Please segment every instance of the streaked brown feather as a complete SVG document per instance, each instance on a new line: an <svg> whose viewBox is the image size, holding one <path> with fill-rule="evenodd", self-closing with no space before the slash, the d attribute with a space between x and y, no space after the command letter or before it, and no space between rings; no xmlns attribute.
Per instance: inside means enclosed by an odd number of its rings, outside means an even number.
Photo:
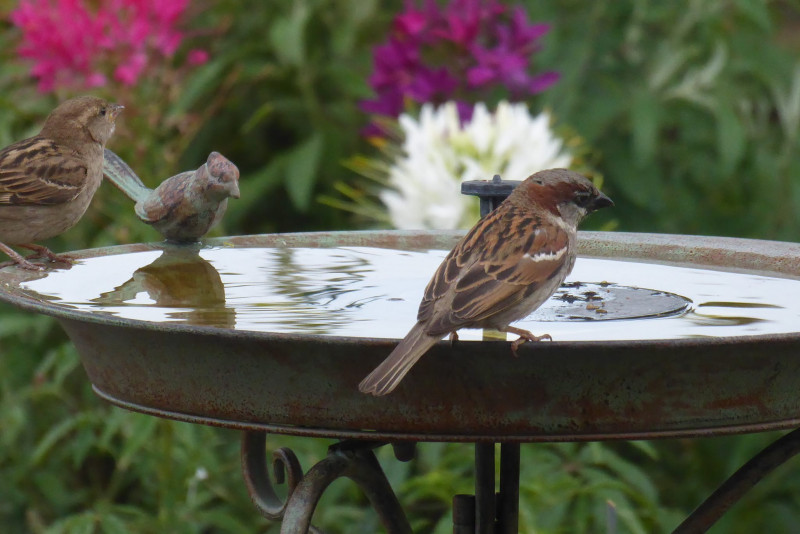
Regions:
<svg viewBox="0 0 800 534"><path fill-rule="evenodd" d="M511 205L507 205L490 214L465 237L440 266L429 285L419 309L418 321L427 321L426 332L431 335L444 335L468 324L478 322L512 307L529 295L537 281L546 280L559 270L567 260L568 235L562 228L549 224ZM436 317L435 303L449 294L452 299L451 304ZM537 262L525 255L538 258ZM462 277L454 279L460 272Z"/></svg>
<svg viewBox="0 0 800 534"><path fill-rule="evenodd" d="M500 210L495 210L479 221L459 242L448 254L437 269L427 286L418 310L417 321L426 321L431 318L434 303L443 297L449 290L464 266L477 260L478 256L471 253L476 251L476 246L484 237L486 227L496 224Z"/></svg>
<svg viewBox="0 0 800 534"><path fill-rule="evenodd" d="M73 199L80 193L86 182L87 166L83 158L73 151L60 146L54 141L38 136L11 145L0 151L0 205L24 205L28 204L49 205L65 203Z"/></svg>
<svg viewBox="0 0 800 534"><path fill-rule="evenodd" d="M364 393L370 393L376 395L384 395L392 391L418 360L423 355L440 339L425 334L425 324L417 323L386 359L367 376L359 385L359 390Z"/></svg>

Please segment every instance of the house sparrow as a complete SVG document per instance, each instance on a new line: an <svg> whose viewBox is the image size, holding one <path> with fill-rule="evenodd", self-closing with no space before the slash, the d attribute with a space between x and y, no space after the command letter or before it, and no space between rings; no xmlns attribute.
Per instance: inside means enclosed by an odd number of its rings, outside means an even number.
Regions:
<svg viewBox="0 0 800 534"><path fill-rule="evenodd" d="M440 265L428 285L418 311L417 322L390 355L359 384L359 391L379 396L390 393L421 356L446 334L454 335L461 328L488 328L521 336L510 346L515 356L518 346L526 341L549 339L550 335L536 336L529 332L508 325L529 315L555 292L572 269L576 258L577 225L588 213L614 203L583 176L565 169L552 169L536 173L524 180L498 208L479 221L457 244Z"/></svg>
<svg viewBox="0 0 800 534"><path fill-rule="evenodd" d="M195 242L220 221L227 207L228 197L239 198L240 194L238 186L239 170L233 163L217 152L212 152L208 157L206 163L196 170L184 172L166 179L154 190L147 188L129 166L113 152L106 149L103 169L107 177L130 198L136 202L135 211L140 220L151 225L169 241L178 242Z"/></svg>
<svg viewBox="0 0 800 534"><path fill-rule="evenodd" d="M0 151L0 249L22 268L42 271L42 266L33 264L10 248L8 244L21 246L37 252L31 257L46 257L53 261L69 261L69 256L58 256L45 247L32 243L55 236L75 225L85 212L102 179L103 154L104 146L114 132L116 118L123 107L92 96L83 96L64 102L51 112L38 135L15 143Z"/></svg>

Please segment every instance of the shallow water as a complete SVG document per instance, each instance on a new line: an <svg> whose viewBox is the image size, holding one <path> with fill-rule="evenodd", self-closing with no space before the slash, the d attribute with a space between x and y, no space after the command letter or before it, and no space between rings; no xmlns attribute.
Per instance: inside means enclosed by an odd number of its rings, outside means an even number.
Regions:
<svg viewBox="0 0 800 534"><path fill-rule="evenodd" d="M401 338L413 324L424 288L447 251L404 251L362 247L320 248L181 248L116 255L82 260L70 269L49 271L46 276L21 284L31 296L76 309L147 321L176 322L244 330L365 337ZM702 336L734 336L796 332L800 323L800 280L615 260L580 258L567 282L572 284L516 326L560 340L669 339ZM481 339L480 330L461 330L460 339ZM644 315L650 304L660 316L620 319L626 315Z"/></svg>

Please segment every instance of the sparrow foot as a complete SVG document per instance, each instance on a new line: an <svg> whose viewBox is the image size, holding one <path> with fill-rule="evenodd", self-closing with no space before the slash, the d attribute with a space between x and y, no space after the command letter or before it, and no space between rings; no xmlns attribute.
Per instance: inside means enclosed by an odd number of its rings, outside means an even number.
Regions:
<svg viewBox="0 0 800 534"><path fill-rule="evenodd" d="M45 246L34 244L19 244L19 246L33 251L35 252L28 258L45 258L53 262L60 263L65 263L72 264L75 260L75 258L67 254L57 254L51 251Z"/></svg>
<svg viewBox="0 0 800 534"><path fill-rule="evenodd" d="M528 341L538 341L547 340L552 341L552 337L548 334L537 336L526 330L509 326L504 331L521 336L519 338L511 343L512 356L518 357L517 351L520 345Z"/></svg>
<svg viewBox="0 0 800 534"><path fill-rule="evenodd" d="M12 261L0 263L0 268L11 265L17 265L22 268L29 270L40 271L45 270L44 266L37 265L29 261L9 247L1 243L0 244L0 250L10 257Z"/></svg>

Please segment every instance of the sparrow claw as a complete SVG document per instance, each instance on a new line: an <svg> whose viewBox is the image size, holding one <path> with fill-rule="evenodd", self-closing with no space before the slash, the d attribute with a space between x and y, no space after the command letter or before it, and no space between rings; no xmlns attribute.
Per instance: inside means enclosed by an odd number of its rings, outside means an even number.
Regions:
<svg viewBox="0 0 800 534"><path fill-rule="evenodd" d="M458 335L456 331L452 331L454 332L451 332L449 338L451 346L451 348L454 348L457 343L459 339Z"/></svg>
<svg viewBox="0 0 800 534"><path fill-rule="evenodd" d="M44 266L38 265L28 261L25 259L23 257L21 261L13 260L0 263L0 268L2 268L15 265L23 269L34 271L43 271L47 269Z"/></svg>
<svg viewBox="0 0 800 534"><path fill-rule="evenodd" d="M512 354L515 358L518 357L518 351L519 346L526 342L530 341L539 342L537 341L547 340L552 341L552 337L548 334L544 334L540 336L537 336L526 330L508 326L505 330L507 332L516 334L520 336L519 338L511 343L511 348Z"/></svg>
<svg viewBox="0 0 800 534"><path fill-rule="evenodd" d="M27 270L38 271L44 271L47 269L43 266L39 265L26 261L22 262L17 262L17 266Z"/></svg>
<svg viewBox="0 0 800 534"><path fill-rule="evenodd" d="M30 259L45 258L55 263L62 263L73 264L76 259L75 257L68 254L57 254L51 251L46 247L35 244L21 244L18 246L34 251L34 254L27 257Z"/></svg>
<svg viewBox="0 0 800 534"><path fill-rule="evenodd" d="M44 271L45 267L32 263L9 247L1 243L0 244L0 250L13 259L10 261L4 262L0 264L0 268L12 265L17 265L22 268L27 270Z"/></svg>

